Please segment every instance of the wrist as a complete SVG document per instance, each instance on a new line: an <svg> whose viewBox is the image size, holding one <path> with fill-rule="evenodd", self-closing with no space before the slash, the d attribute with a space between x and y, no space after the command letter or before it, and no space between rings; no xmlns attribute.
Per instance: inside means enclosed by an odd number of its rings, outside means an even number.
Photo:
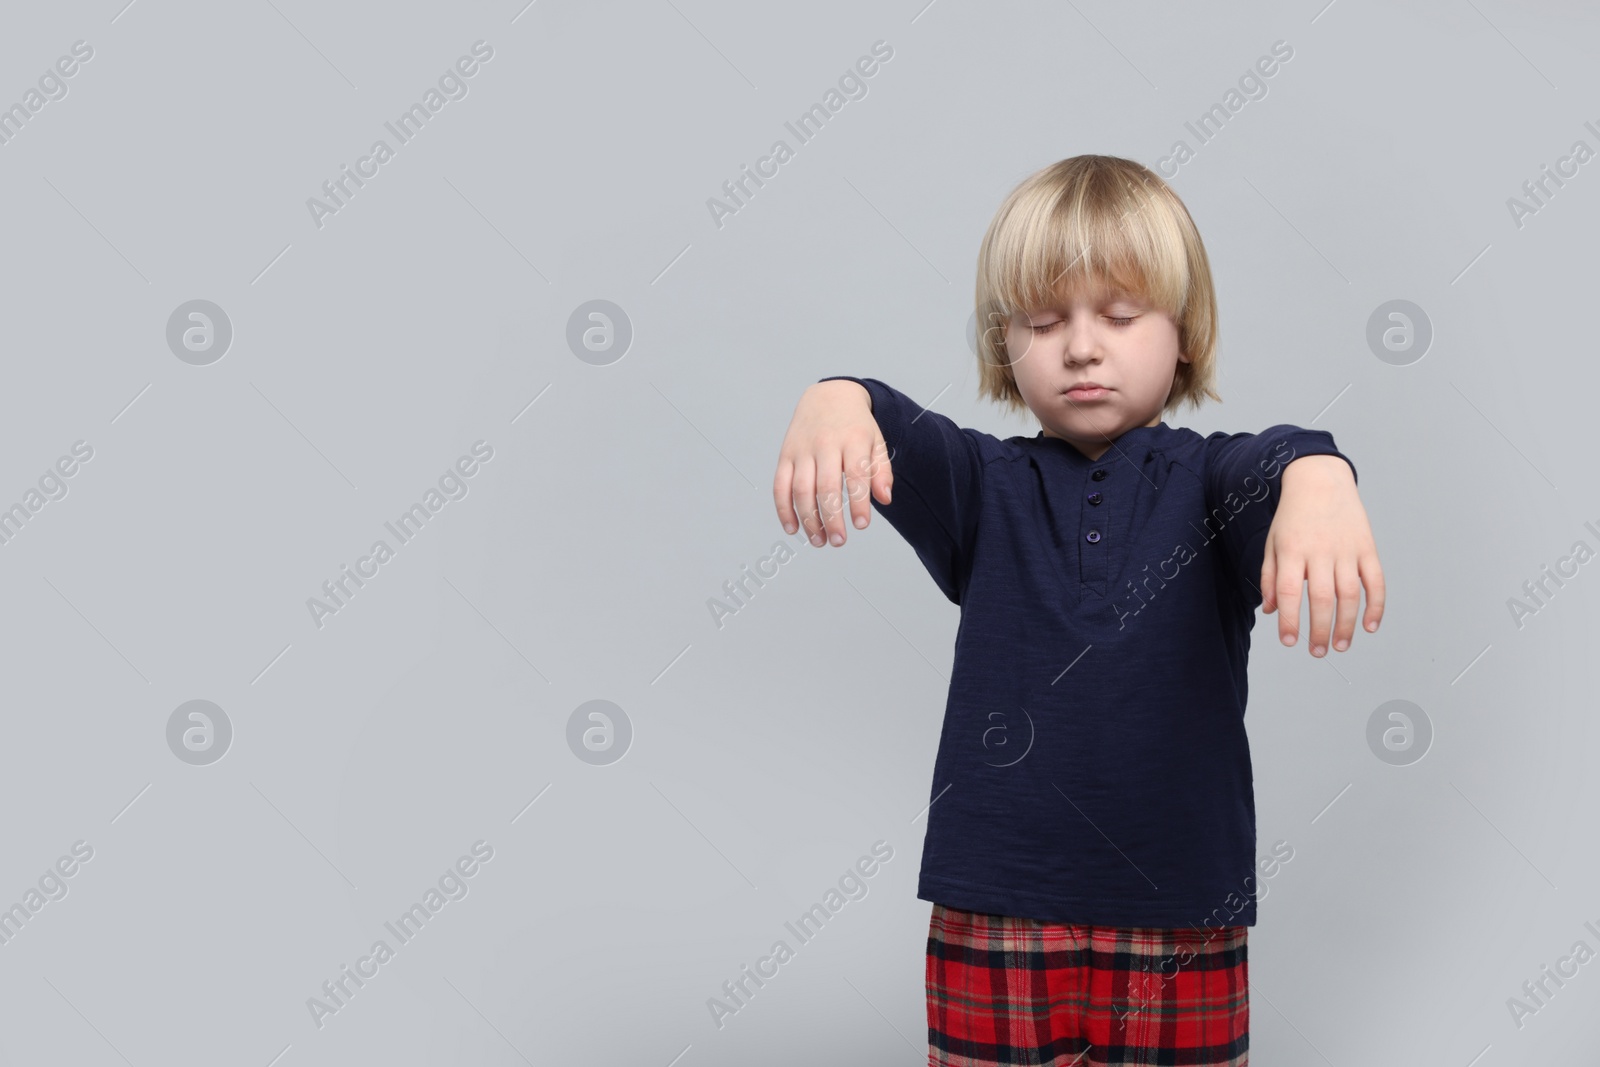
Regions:
<svg viewBox="0 0 1600 1067"><path fill-rule="evenodd" d="M812 391L818 391L818 395L825 396L831 401L836 398L851 397L858 399L866 405L868 412L872 410L872 399L870 391L860 382L844 378L819 381L808 388Z"/></svg>

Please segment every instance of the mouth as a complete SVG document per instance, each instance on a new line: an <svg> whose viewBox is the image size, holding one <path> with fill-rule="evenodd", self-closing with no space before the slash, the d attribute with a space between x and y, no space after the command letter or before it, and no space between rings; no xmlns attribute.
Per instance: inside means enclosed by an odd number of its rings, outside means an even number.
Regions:
<svg viewBox="0 0 1600 1067"><path fill-rule="evenodd" d="M1074 385L1063 391L1064 395L1073 401L1092 400L1102 398L1108 395L1113 390L1092 382L1087 382Z"/></svg>

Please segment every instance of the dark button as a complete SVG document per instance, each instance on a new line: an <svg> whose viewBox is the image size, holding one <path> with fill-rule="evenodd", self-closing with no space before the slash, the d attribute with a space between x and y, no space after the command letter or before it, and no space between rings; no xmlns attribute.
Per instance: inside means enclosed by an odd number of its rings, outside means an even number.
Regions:
<svg viewBox="0 0 1600 1067"><path fill-rule="evenodd" d="M1091 543L1097 543L1100 541L1101 537L1100 531L1096 529L1091 529L1086 535L1086 540Z"/></svg>
<svg viewBox="0 0 1600 1067"><path fill-rule="evenodd" d="M1096 481L1103 480L1107 475L1107 471L1104 469L1096 469L1092 474L1092 479Z"/></svg>
<svg viewBox="0 0 1600 1067"><path fill-rule="evenodd" d="M1097 491L1089 493L1086 500L1092 505L1099 505L1102 501L1103 498L1101 493Z"/></svg>

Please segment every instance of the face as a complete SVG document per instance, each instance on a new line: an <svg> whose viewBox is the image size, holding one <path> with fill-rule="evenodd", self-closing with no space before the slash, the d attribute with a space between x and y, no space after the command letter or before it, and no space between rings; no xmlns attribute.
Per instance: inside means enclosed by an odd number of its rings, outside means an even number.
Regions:
<svg viewBox="0 0 1600 1067"><path fill-rule="evenodd" d="M1171 317L1134 294L1111 287L1063 294L1058 304L1014 315L1006 325L1005 342L1015 380L1025 402L1041 422L1044 435L1065 440L1091 459L1098 459L1119 435L1133 427L1158 425L1179 362L1189 362L1189 357L1179 351L1177 327ZM1090 381L1102 388L1084 391L1072 388Z"/></svg>

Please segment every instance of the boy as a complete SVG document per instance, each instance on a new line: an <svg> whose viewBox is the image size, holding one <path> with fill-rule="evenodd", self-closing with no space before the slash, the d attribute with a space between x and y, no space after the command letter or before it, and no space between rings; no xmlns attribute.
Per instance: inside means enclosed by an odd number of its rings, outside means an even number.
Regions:
<svg viewBox="0 0 1600 1067"><path fill-rule="evenodd" d="M810 386L798 405L782 448L773 490L780 520L791 534L802 520L814 545L844 543L844 471L855 527L865 528L872 505L906 538L944 595L962 609L933 782L918 897L933 902L926 965L930 1065L1183 1063L1248 1064L1247 928L1256 922L1254 802L1245 715L1249 642L1256 605L1275 611L1286 646L1298 639L1300 586L1308 582L1311 654L1347 649L1365 584L1369 633L1382 618L1384 581L1352 465L1328 432L1278 424L1260 434L1200 434L1162 422L1162 413L1214 398L1215 299L1205 249L1182 201L1147 167L1115 157L1079 155L1027 177L1001 205L981 245L977 269L980 395L1033 412L1043 430L1002 440L955 424L876 379L833 376Z"/></svg>

